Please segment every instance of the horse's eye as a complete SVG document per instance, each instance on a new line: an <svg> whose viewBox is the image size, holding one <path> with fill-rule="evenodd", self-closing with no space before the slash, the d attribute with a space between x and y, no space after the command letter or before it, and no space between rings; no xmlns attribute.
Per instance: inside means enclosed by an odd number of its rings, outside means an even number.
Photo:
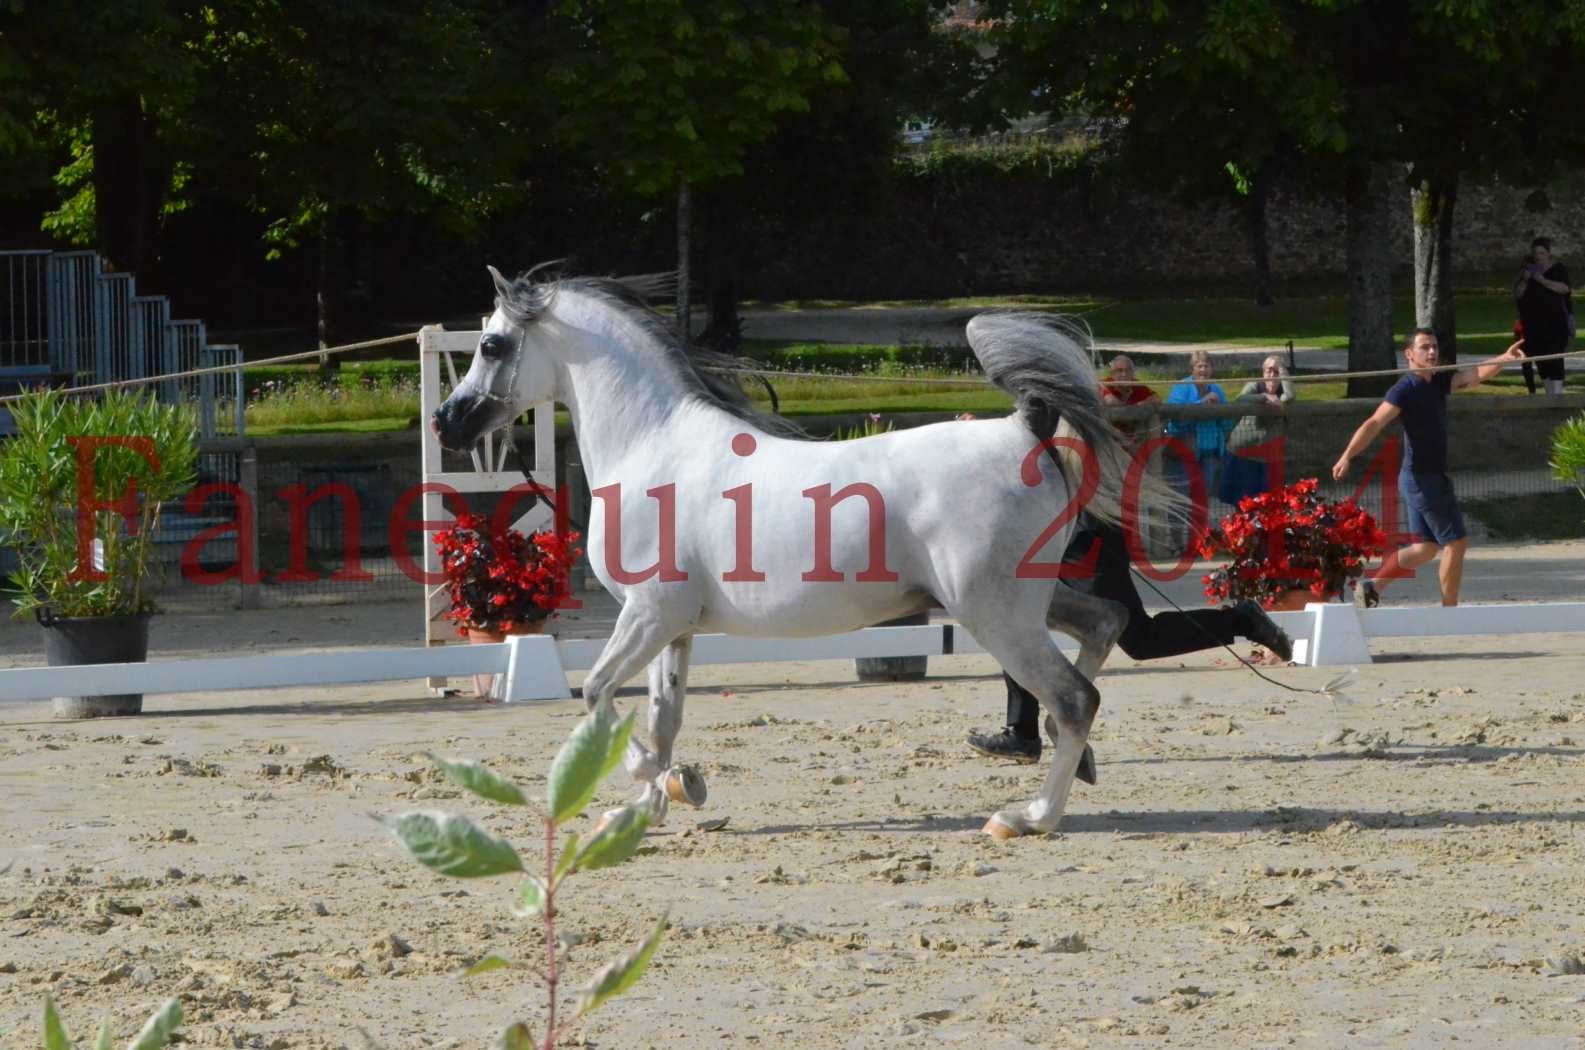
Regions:
<svg viewBox="0 0 1585 1050"><path fill-rule="evenodd" d="M479 348L481 353L488 359L494 360L503 357L509 348L508 340L498 335L492 334L482 337Z"/></svg>

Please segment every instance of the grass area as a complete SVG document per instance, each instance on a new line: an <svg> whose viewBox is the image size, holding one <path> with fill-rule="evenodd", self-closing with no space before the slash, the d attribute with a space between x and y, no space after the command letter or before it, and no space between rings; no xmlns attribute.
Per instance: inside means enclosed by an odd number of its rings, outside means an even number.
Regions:
<svg viewBox="0 0 1585 1050"><path fill-rule="evenodd" d="M310 372L288 379L265 379L256 386L248 384L247 426L256 433L297 433L339 427L358 430L389 429L391 421L398 421L397 430L406 426L419 410L419 386L417 378L387 370L358 371L345 370L344 374L324 379Z"/></svg>
<svg viewBox="0 0 1585 1050"><path fill-rule="evenodd" d="M1497 499L1464 501L1463 508L1468 515L1482 523L1496 540L1559 540L1585 538L1585 500L1576 491L1512 497Z"/></svg>

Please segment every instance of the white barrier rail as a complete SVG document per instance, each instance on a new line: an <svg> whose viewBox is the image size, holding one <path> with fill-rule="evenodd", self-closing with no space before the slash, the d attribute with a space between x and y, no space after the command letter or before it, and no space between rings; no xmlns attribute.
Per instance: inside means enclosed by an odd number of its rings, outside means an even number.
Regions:
<svg viewBox="0 0 1585 1050"><path fill-rule="evenodd" d="M331 685L486 674L498 675L495 696L507 701L568 699L567 670L589 670L605 645L605 639L559 641L547 635L514 636L499 644L392 649L382 648L186 660L157 660L141 663L0 669L0 706L65 696L128 693L161 694ZM695 636L691 661L694 665L933 655L984 652L975 640L955 624L879 627L844 634L806 638L757 638L714 634ZM1058 642L1072 648L1072 641L1058 634Z"/></svg>
<svg viewBox="0 0 1585 1050"><path fill-rule="evenodd" d="M1472 604L1449 607L1403 606L1360 610L1350 604L1309 604L1303 613L1277 614L1273 617L1296 639L1295 659L1308 666L1338 666L1372 662L1367 639L1378 638L1467 636L1482 635L1501 636L1546 633L1585 632L1585 602L1557 603L1532 603ZM1288 617L1306 617L1308 622L1291 626Z"/></svg>
<svg viewBox="0 0 1585 1050"><path fill-rule="evenodd" d="M566 699L571 695L565 672L590 668L606 643L604 639L559 641L547 635L515 636L500 644L294 653L187 660L157 660L144 663L0 669L0 707L52 697L125 693L162 694L331 685L495 673L497 698L507 701ZM1585 603L1467 605L1451 608L1414 606L1360 610L1348 604L1317 603L1300 612L1274 613L1273 617L1295 640L1295 660L1309 667L1370 663L1368 638L1506 635L1585 631ZM694 665L964 654L985 652L970 634L953 623L918 626L878 627L844 634L797 639L696 635L691 660ZM1053 638L1069 653L1076 647L1072 638L1054 633Z"/></svg>

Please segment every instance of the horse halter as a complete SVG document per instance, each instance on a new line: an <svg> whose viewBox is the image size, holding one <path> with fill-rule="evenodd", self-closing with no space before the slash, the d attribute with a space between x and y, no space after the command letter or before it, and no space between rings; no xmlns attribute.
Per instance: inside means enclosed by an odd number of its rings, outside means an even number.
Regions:
<svg viewBox="0 0 1585 1050"><path fill-rule="evenodd" d="M458 388L467 387L472 389L477 396L491 403L512 405L512 395L515 390L523 356L522 351L521 335L513 344L512 366L509 373L506 394L497 394L491 389L485 389L476 385L466 375L458 384Z"/></svg>

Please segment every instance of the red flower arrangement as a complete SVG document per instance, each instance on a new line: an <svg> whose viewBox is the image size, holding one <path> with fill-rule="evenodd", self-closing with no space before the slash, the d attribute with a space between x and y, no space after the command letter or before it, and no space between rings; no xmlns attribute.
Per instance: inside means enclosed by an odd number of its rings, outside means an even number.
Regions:
<svg viewBox="0 0 1585 1050"><path fill-rule="evenodd" d="M1227 565L1202 577L1211 603L1253 598L1269 609L1289 590L1305 588L1324 601L1342 594L1363 572L1365 564L1385 551L1389 540L1374 518L1350 499L1328 503L1317 495L1318 482L1313 477L1274 491L1244 498L1200 544L1200 555L1209 558L1223 552L1231 556Z"/></svg>
<svg viewBox="0 0 1585 1050"><path fill-rule="evenodd" d="M475 514L462 514L454 525L435 533L434 539L452 606L443 616L459 624L459 634L466 636L469 629L505 634L522 625L534 624L547 618L570 597L569 575L572 564L584 553L576 544L579 533L534 532L530 537L512 528L495 529Z"/></svg>

